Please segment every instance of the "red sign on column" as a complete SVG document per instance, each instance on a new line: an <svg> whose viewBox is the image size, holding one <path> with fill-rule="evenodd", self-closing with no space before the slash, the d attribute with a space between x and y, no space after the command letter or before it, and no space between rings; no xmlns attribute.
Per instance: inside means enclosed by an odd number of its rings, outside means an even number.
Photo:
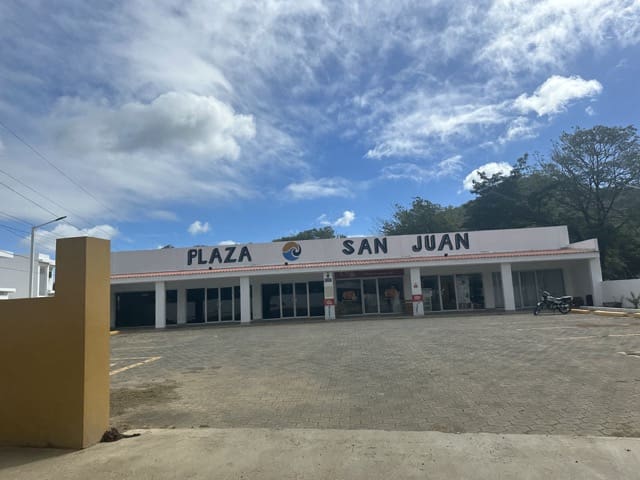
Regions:
<svg viewBox="0 0 640 480"><path fill-rule="evenodd" d="M422 294L416 294L412 295L412 301L415 302L419 302L423 300L423 298Z"/></svg>
<svg viewBox="0 0 640 480"><path fill-rule="evenodd" d="M324 305L327 306L334 306L335 304L335 299L331 298L326 298L328 299L324 299Z"/></svg>

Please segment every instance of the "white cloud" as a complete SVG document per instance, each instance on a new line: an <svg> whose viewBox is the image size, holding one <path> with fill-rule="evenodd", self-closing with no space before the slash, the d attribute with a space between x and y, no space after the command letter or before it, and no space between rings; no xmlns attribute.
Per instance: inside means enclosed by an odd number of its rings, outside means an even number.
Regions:
<svg viewBox="0 0 640 480"><path fill-rule="evenodd" d="M462 170L464 163L461 155L455 155L439 162L432 167L423 167L413 163L398 163L389 165L383 168L381 172L381 178L391 180L406 179L421 183L448 177L454 177Z"/></svg>
<svg viewBox="0 0 640 480"><path fill-rule="evenodd" d="M85 228L79 228L64 222L56 224L54 228L50 230L44 228L36 230L35 240L37 252L55 253L56 239L62 238L83 237L87 236L111 240L119 234L118 228L107 224L97 225L93 227ZM22 241L23 245L30 245L30 237L25 237Z"/></svg>
<svg viewBox="0 0 640 480"><path fill-rule="evenodd" d="M499 174L503 176L508 176L513 168L511 165L505 162L490 162L475 169L467 175L463 181L463 188L466 190L472 190L474 181L478 182L481 180L479 172L482 172L489 177L491 177L496 174Z"/></svg>
<svg viewBox="0 0 640 480"><path fill-rule="evenodd" d="M224 246L229 245L234 245L238 244L238 242L231 240L223 240L218 243L218 245Z"/></svg>
<svg viewBox="0 0 640 480"><path fill-rule="evenodd" d="M537 136L537 132L539 125L531 121L526 117L517 117L509 123L504 134L498 139L498 143L502 145L512 141L533 138Z"/></svg>
<svg viewBox="0 0 640 480"><path fill-rule="evenodd" d="M534 94L530 96L523 94L514 101L514 107L523 113L531 111L537 112L538 116L555 114L566 110L567 105L573 100L595 96L601 93L603 88L601 84L596 80L585 80L578 76L565 77L553 75L535 90Z"/></svg>
<svg viewBox="0 0 640 480"><path fill-rule="evenodd" d="M294 199L312 199L326 197L349 197L353 195L351 182L343 178L322 178L315 180L311 180L303 182L289 184L285 189L288 194Z"/></svg>
<svg viewBox="0 0 640 480"><path fill-rule="evenodd" d="M356 216L354 211L347 210L343 212L343 215L334 222L334 226L341 227L349 227L352 223L355 220Z"/></svg>
<svg viewBox="0 0 640 480"><path fill-rule="evenodd" d="M590 116L595 116L596 114L596 112L594 108L590 105L585 108L585 112Z"/></svg>
<svg viewBox="0 0 640 480"><path fill-rule="evenodd" d="M176 213L166 210L153 210L148 213L149 218L166 221L177 221L178 217Z"/></svg>
<svg viewBox="0 0 640 480"><path fill-rule="evenodd" d="M426 2L358 2L310 0L291 2L239 2L158 0L151 9L146 2L100 2L59 12L47 1L35 10L4 2L0 8L0 31L8 38L21 38L0 60L0 108L3 118L21 118L19 132L103 201L98 204L27 154L3 156L18 178L88 218L112 218L104 204L127 220L144 216L149 209L176 209L186 202L259 197L293 169L308 179L317 138L332 141L336 135L356 139L368 158L403 160L423 176L435 169L442 151L466 151L489 139L500 144L537 135L535 125L521 123L513 101L533 82L541 83L553 73L570 71L582 54L599 58L640 42L640 2L625 0L603 0L456 2L433 0ZM295 198L348 197L353 185L343 179L334 184L325 181L293 183L286 191ZM521 97L529 113L565 108L574 96L544 103L534 94ZM12 214L32 219L34 207L0 190L0 204ZM75 97L60 99L59 91ZM27 10L31 21L23 21Z"/></svg>
<svg viewBox="0 0 640 480"><path fill-rule="evenodd" d="M203 233L209 232L210 230L210 226L208 222L204 222L204 223L198 220L197 220L190 224L187 230L190 234L195 236L196 235Z"/></svg>
<svg viewBox="0 0 640 480"><path fill-rule="evenodd" d="M327 215L325 214L320 215L317 220L320 224L325 226L342 227L348 227L352 224L356 217L355 211L349 210L345 210L342 215L334 221L329 220Z"/></svg>
<svg viewBox="0 0 640 480"><path fill-rule="evenodd" d="M190 93L173 91L162 94L149 103L131 102L116 108L96 105L67 98L60 100L54 115L54 121L59 122L60 141L68 147L84 151L96 150L123 153L143 151L163 151L170 150L217 158L237 159L240 153L239 142L255 137L255 124L252 116L236 114L231 107L212 96L203 96Z"/></svg>
<svg viewBox="0 0 640 480"><path fill-rule="evenodd" d="M640 3L636 1L616 0L564 0L560 2L553 0L544 0L537 2L515 1L495 1L483 15L463 18L458 21L468 28L475 27L477 34L476 39L480 41L473 59L479 64L498 71L511 73L524 70L534 72L561 66L570 58L582 51L602 51L612 44L622 46L637 44L640 38Z"/></svg>
<svg viewBox="0 0 640 480"><path fill-rule="evenodd" d="M388 157L427 156L434 145L443 145L449 143L452 138L467 139L480 130L505 123L508 118L504 103L480 103L471 95L450 93L430 96L419 94L407 96L391 115L389 122L384 125L378 135L375 146L366 153L366 157L376 159Z"/></svg>

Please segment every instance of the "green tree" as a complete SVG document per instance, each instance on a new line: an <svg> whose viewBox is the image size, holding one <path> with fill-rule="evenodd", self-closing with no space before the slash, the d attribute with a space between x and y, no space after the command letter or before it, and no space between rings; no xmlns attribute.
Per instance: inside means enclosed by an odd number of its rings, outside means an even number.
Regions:
<svg viewBox="0 0 640 480"><path fill-rule="evenodd" d="M637 231L637 213L629 207L638 201L636 188L640 188L640 139L634 127L608 127L599 125L588 129L575 128L571 133L563 133L553 147L549 161L542 165L543 172L557 185L554 200L562 207L579 238L598 237L604 278L618 278L633 273L625 266L628 262L624 250L636 251L634 236Z"/></svg>
<svg viewBox="0 0 640 480"><path fill-rule="evenodd" d="M464 214L461 208L449 206L444 207L440 205L419 197L415 197L410 208L406 208L402 205L396 204L392 219L383 221L381 223L380 229L384 235L402 235L437 232L447 232L459 230L461 227Z"/></svg>
<svg viewBox="0 0 640 480"><path fill-rule="evenodd" d="M474 183L472 191L477 197L464 205L465 216L464 223L464 228L474 230L521 228L556 224L555 210L548 200L550 191L554 190L554 183L548 178L528 165L528 154L517 160L509 175L505 175L497 173L490 177L483 172L479 172L480 181Z"/></svg>
<svg viewBox="0 0 640 480"><path fill-rule="evenodd" d="M327 226L320 228L315 228L307 230L302 231L294 235L279 238L272 240L275 242L284 241L307 240L323 239L334 238L343 238L343 235L337 235L332 226Z"/></svg>

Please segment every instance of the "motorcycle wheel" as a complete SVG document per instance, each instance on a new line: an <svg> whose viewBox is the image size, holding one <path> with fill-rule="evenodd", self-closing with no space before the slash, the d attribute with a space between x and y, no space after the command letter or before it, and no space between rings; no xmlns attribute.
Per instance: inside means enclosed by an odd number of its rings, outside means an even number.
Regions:
<svg viewBox="0 0 640 480"><path fill-rule="evenodd" d="M571 307L570 306L566 304L563 304L558 306L558 309L561 314L568 314L571 309Z"/></svg>
<svg viewBox="0 0 640 480"><path fill-rule="evenodd" d="M542 309L542 305L538 304L535 308L533 313L537 316L541 311Z"/></svg>

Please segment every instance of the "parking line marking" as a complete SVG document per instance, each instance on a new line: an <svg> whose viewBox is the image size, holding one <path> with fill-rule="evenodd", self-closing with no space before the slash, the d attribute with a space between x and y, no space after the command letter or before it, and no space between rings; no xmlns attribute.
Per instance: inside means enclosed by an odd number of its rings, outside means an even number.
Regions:
<svg viewBox="0 0 640 480"><path fill-rule="evenodd" d="M603 338L602 336L592 335L590 336L586 336L566 337L556 337L555 340L570 340L579 339L598 338Z"/></svg>
<svg viewBox="0 0 640 480"><path fill-rule="evenodd" d="M151 358L147 356L142 356L144 357L127 357L115 358L111 358L112 361L116 361L133 360L143 360ZM157 357L160 358L162 357Z"/></svg>
<svg viewBox="0 0 640 480"><path fill-rule="evenodd" d="M109 375L111 376L136 367L141 366L158 360L163 357L154 357L148 358L144 361L135 363L110 372Z"/></svg>
<svg viewBox="0 0 640 480"><path fill-rule="evenodd" d="M640 360L640 355L634 353L630 354L626 352L616 352L619 354L630 357L633 357Z"/></svg>
<svg viewBox="0 0 640 480"><path fill-rule="evenodd" d="M632 333L628 334L620 334L598 335L585 336L567 337L556 337L555 340L566 340L581 339L596 338L619 337L636 336L640 336L640 333Z"/></svg>
<svg viewBox="0 0 640 480"><path fill-rule="evenodd" d="M541 327L521 328L515 330L520 331L537 330L556 329L571 329L580 328L582 327L570 326L553 326L551 327Z"/></svg>

